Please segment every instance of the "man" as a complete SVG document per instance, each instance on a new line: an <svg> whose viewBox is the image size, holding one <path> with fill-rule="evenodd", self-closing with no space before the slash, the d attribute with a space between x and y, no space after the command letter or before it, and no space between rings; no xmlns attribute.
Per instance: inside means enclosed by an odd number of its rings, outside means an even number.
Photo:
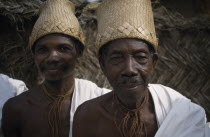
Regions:
<svg viewBox="0 0 210 137"><path fill-rule="evenodd" d="M13 97L18 95L27 90L27 88L24 82L19 80L13 79L7 76L8 75L0 74L0 127L1 127L2 111L3 106L7 100ZM0 137L2 137L3 136L1 130L0 131Z"/></svg>
<svg viewBox="0 0 210 137"><path fill-rule="evenodd" d="M157 40L155 30L151 4L151 0L106 0L98 7L98 35L96 44L98 47L100 65L102 70L113 88L113 91L107 94L92 100L86 102L79 107L76 112L74 117L73 132L73 137L157 137L209 137L209 135L205 134L205 126L206 122L204 109L193 103L188 99L172 89L158 84L148 84L151 75L153 71L158 58L157 49ZM210 131L206 124L206 132Z"/></svg>
<svg viewBox="0 0 210 137"><path fill-rule="evenodd" d="M71 131L74 112L79 105L85 101L101 95L108 92L108 90L99 88L93 83L89 81L74 78L74 72L76 60L81 56L84 48L84 38L79 23L74 14L74 6L69 0L49 0L41 7L41 13L33 29L30 39L30 47L34 53L35 63L38 69L44 78L44 82L41 84L20 95L9 100L5 105L3 109L2 129L5 137L71 137Z"/></svg>

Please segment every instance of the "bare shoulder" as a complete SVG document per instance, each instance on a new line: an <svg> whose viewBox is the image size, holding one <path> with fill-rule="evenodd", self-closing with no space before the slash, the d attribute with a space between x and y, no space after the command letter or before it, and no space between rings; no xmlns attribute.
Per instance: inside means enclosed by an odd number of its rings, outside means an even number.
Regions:
<svg viewBox="0 0 210 137"><path fill-rule="evenodd" d="M98 123L101 118L102 113L104 110L103 104L107 103L112 95L112 93L108 93L106 94L91 100L85 102L78 107L76 113L74 114L73 127L73 136L76 137L93 137L95 133L95 129L97 128L98 124Z"/></svg>
<svg viewBox="0 0 210 137"><path fill-rule="evenodd" d="M75 114L76 116L79 115L78 117L82 118L80 117L88 118L88 117L92 118L96 118L98 114L100 114L97 112L102 111L100 110L104 108L104 104L105 104L109 103L112 98L112 94L114 93L111 92L106 94L105 94L101 96L87 101L82 104L78 107L76 112ZM95 115L96 117L94 117Z"/></svg>
<svg viewBox="0 0 210 137"><path fill-rule="evenodd" d="M37 87L33 88L27 91L22 93L22 94L19 95L9 99L4 105L3 109L3 113L5 111L9 112L13 112L14 114L14 111L17 112L21 111L23 108L24 110L24 108L26 101L30 99L30 96L34 96L33 95L35 92L36 88Z"/></svg>
<svg viewBox="0 0 210 137"><path fill-rule="evenodd" d="M28 91L26 92L21 94L15 97L11 98L5 103L3 108L4 110L8 108L8 109L12 109L13 111L13 109L18 110L16 109L21 109L20 105L21 107L24 101L27 97L28 95Z"/></svg>
<svg viewBox="0 0 210 137"><path fill-rule="evenodd" d="M25 103L28 99L31 93L32 95L34 89L31 90L27 91L19 95L8 100L4 105L2 113L2 130L6 137L7 136L16 136L21 125L21 119L24 114L25 111L27 111L26 103Z"/></svg>

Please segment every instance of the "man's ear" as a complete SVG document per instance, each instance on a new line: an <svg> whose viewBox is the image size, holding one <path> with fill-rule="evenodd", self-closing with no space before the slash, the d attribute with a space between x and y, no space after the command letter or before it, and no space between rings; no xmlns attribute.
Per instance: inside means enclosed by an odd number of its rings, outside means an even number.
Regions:
<svg viewBox="0 0 210 137"><path fill-rule="evenodd" d="M154 53L153 56L153 68L155 68L157 62L159 57L158 58L158 53Z"/></svg>

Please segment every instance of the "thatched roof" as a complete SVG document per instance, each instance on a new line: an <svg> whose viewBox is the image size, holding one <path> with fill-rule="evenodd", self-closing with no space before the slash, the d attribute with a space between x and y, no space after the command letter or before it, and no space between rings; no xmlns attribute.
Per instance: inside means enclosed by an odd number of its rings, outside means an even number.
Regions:
<svg viewBox="0 0 210 137"><path fill-rule="evenodd" d="M0 3L0 15L3 16L8 17L6 18L10 19L11 23L22 22L26 19L31 19L31 17L37 14L38 14L39 8L40 6L43 2L39 0L1 0Z"/></svg>
<svg viewBox="0 0 210 137"><path fill-rule="evenodd" d="M210 15L203 15L187 18L177 12L168 10L158 0L153 2L155 20L156 28L159 39L159 50L160 59L156 67L152 80L153 83L160 83L171 87L175 89L190 98L195 102L203 106L207 112L209 119L210 117L210 61ZM0 0L0 20L3 20L0 23L3 31L0 34L0 71L13 77L24 80L29 87L36 83L37 75L36 69L33 62L33 58L30 52L27 48L27 40L38 13L38 10L42 3L42 0ZM101 86L109 86L107 81L101 72L99 66L96 56L96 52L93 44L95 40L96 32L96 28L95 5L87 5L84 9L78 8L77 14L87 36L87 48L82 58L78 61L77 70L77 77L89 79L97 83ZM73 0L79 6L82 0Z"/></svg>

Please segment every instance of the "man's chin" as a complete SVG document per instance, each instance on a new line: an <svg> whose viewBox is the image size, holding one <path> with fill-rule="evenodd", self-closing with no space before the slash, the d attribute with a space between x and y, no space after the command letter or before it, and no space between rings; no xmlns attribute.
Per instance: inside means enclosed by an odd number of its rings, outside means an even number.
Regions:
<svg viewBox="0 0 210 137"><path fill-rule="evenodd" d="M48 81L52 81L50 82L56 81L54 82L59 81L63 79L63 76L60 74L53 74L55 75L51 74L52 75L47 74L49 75L45 75L45 80Z"/></svg>
<svg viewBox="0 0 210 137"><path fill-rule="evenodd" d="M62 80L62 78L49 77L46 77L45 80L51 82L57 82Z"/></svg>
<svg viewBox="0 0 210 137"><path fill-rule="evenodd" d="M47 75L46 73L45 78L46 81L55 82L63 80L67 79L66 78L74 76L73 73L68 74L59 73L57 74L56 74L52 75L54 74L48 75L50 74Z"/></svg>

